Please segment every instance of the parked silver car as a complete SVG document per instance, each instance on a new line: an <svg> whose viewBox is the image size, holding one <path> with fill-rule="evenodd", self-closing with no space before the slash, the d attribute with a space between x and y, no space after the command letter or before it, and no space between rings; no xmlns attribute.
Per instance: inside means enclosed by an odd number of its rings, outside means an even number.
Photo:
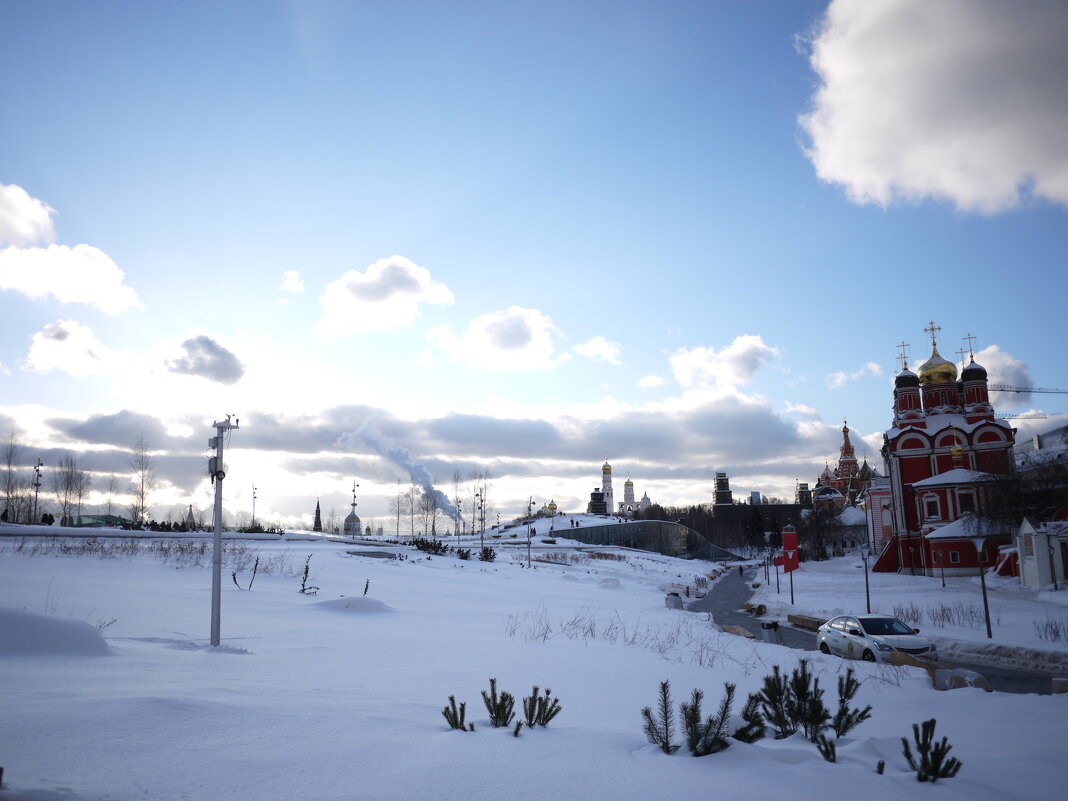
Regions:
<svg viewBox="0 0 1068 801"><path fill-rule="evenodd" d="M891 662L891 656L894 650L917 657L937 661L937 647L933 642L918 635L918 629L912 628L896 617L881 615L843 615L831 619L817 629L817 646L824 654L835 654L843 657L873 662Z"/></svg>

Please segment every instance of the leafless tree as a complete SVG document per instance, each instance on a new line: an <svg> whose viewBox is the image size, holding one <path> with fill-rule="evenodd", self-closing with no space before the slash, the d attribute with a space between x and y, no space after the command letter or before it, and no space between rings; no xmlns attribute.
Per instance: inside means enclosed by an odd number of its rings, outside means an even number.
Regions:
<svg viewBox="0 0 1068 801"><path fill-rule="evenodd" d="M114 496L118 489L118 482L116 476L112 474L109 476L109 480L106 488L107 496L107 500L105 506L107 516L112 516L114 501Z"/></svg>
<svg viewBox="0 0 1068 801"><path fill-rule="evenodd" d="M453 502L455 509L453 523L455 529L454 533L459 535L461 530L460 505L461 505L460 492L462 481L462 476L459 469L454 469L452 474L453 492Z"/></svg>
<svg viewBox="0 0 1068 801"><path fill-rule="evenodd" d="M73 516L75 504L79 502L80 496L85 494L90 482L89 475L79 467L76 459L72 454L67 454L61 458L56 469L51 473L50 482L60 513L60 525L72 525L74 521Z"/></svg>
<svg viewBox="0 0 1068 801"><path fill-rule="evenodd" d="M390 513L395 522L395 533L398 538L400 535L400 529L405 507L404 498L404 493L402 489L400 480L398 478L397 483L397 491L395 497L390 500Z"/></svg>
<svg viewBox="0 0 1068 801"><path fill-rule="evenodd" d="M12 430L2 449L3 467L4 471L3 482L3 489L4 519L11 523L30 522L29 518L31 513L31 494L30 489L33 482L29 475L18 475L18 463L20 447Z"/></svg>
<svg viewBox="0 0 1068 801"><path fill-rule="evenodd" d="M151 492L155 485L155 465L146 438L142 433L130 452L129 463L133 472L132 485L133 500L130 507L131 516L137 524L144 524L149 512Z"/></svg>
<svg viewBox="0 0 1068 801"><path fill-rule="evenodd" d="M406 495L406 509L409 519L411 537L415 537L417 519L419 512L419 495L421 488L413 479L408 488Z"/></svg>

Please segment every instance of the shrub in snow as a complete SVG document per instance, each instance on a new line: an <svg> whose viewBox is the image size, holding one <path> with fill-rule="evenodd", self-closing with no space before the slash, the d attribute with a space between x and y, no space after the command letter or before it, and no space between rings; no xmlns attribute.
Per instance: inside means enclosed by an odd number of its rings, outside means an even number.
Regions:
<svg viewBox="0 0 1068 801"><path fill-rule="evenodd" d="M741 715L746 724L733 733L733 738L746 743L754 743L766 737L766 726L760 711L760 697L758 693L749 695Z"/></svg>
<svg viewBox="0 0 1068 801"><path fill-rule="evenodd" d="M460 560L470 560L472 553L470 549L457 548L455 552L457 556Z"/></svg>
<svg viewBox="0 0 1068 801"><path fill-rule="evenodd" d="M490 717L492 727L504 727L510 725L515 715L513 710L515 698L509 693L503 690L498 696L495 678L490 678L490 692L482 691L482 697Z"/></svg>
<svg viewBox="0 0 1068 801"><path fill-rule="evenodd" d="M952 747L944 736L939 743L934 743L934 732L937 721L932 718L920 724L913 724L914 739L919 760L914 759L907 738L901 738L904 754L911 769L916 770L918 782L935 782L940 778L948 778L956 776L962 764L958 759L947 756Z"/></svg>
<svg viewBox="0 0 1068 801"><path fill-rule="evenodd" d="M302 580L301 587L299 591L300 594L315 595L320 588L316 586L310 586L307 584L310 568L310 561L313 555L309 553L302 574Z"/></svg>
<svg viewBox="0 0 1068 801"><path fill-rule="evenodd" d="M522 703L526 725L529 729L536 725L545 727L562 709L557 698L550 698L551 690L547 688L542 696L538 696L539 688L535 685L532 690L531 696L522 699Z"/></svg>
<svg viewBox="0 0 1068 801"><path fill-rule="evenodd" d="M838 677L838 688L839 706L831 724L835 732L836 737L840 738L862 722L870 717L871 711L871 706L866 706L863 710L848 707L861 683L855 679L853 669L849 667L845 676Z"/></svg>
<svg viewBox="0 0 1068 801"><path fill-rule="evenodd" d="M735 684L724 682L725 694L721 701L717 715L711 715L702 721L701 705L703 698L703 692L697 688L692 691L691 702L680 704L680 712L688 748L694 756L704 756L724 750L729 746L725 731L731 712L735 690Z"/></svg>
<svg viewBox="0 0 1068 801"><path fill-rule="evenodd" d="M492 548L488 546L485 546L481 548L478 559L481 561L486 562L493 562L496 557L496 551Z"/></svg>
<svg viewBox="0 0 1068 801"><path fill-rule="evenodd" d="M791 674L788 686L788 695L786 703L786 710L796 728L800 727L811 742L816 742L823 729L827 727L830 715L822 701L823 691L819 686L819 680L814 678L808 670L808 660L801 659L797 668Z"/></svg>
<svg viewBox="0 0 1068 801"><path fill-rule="evenodd" d="M451 729L465 731L474 731L474 724L465 724L465 720L466 702L462 702L457 709L455 696L449 695L449 705L442 710L443 715L449 724Z"/></svg>
<svg viewBox="0 0 1068 801"><path fill-rule="evenodd" d="M816 745L819 752L826 761L832 763L836 762L836 745L834 740L830 740L821 732L816 739Z"/></svg>
<svg viewBox="0 0 1068 801"><path fill-rule="evenodd" d="M411 544L419 550L434 555L444 555L449 549L448 545L440 541L417 537L412 539Z"/></svg>
<svg viewBox="0 0 1068 801"><path fill-rule="evenodd" d="M787 680L780 672L780 668L776 664L773 668L773 674L764 677L763 684L757 695L763 717L773 730L776 739L784 739L795 733L797 729L797 725L787 710L789 695Z"/></svg>
<svg viewBox="0 0 1068 801"><path fill-rule="evenodd" d="M644 722L644 730L649 742L658 746L665 754L673 754L680 746L672 743L673 733L673 714L670 696L669 681L660 682L659 698L657 714L655 719L651 707L645 707L641 711Z"/></svg>

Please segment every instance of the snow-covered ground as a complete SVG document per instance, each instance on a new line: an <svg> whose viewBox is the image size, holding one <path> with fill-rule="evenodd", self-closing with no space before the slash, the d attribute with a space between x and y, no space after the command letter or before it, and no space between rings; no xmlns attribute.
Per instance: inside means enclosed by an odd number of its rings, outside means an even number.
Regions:
<svg viewBox="0 0 1068 801"><path fill-rule="evenodd" d="M856 702L873 705L873 717L838 742L838 763L827 763L801 735L747 745L736 741L723 753L693 759L684 748L670 757L645 740L639 709L655 705L658 682L669 678L676 707L695 687L706 691L706 715L715 712L725 680L739 685L735 713L774 665L795 668L800 652L720 633L700 614L666 609L663 592L669 583L691 583L714 566L628 550L537 542L532 569L527 569L525 545L491 541L500 554L492 564L402 549L403 561L352 554L384 549L325 541L254 541L233 543L224 576L221 648L210 648L210 555L152 544L98 550L96 555L62 554L45 539L0 538L0 764L5 770L0 799L111 801L188 799L350 801L354 799L611 799L618 801L697 797L822 799L847 793L875 801L934 794L943 799L1031 799L1055 796L1064 783L1063 747L1068 696L1013 695L970 689L936 692L922 670L854 663L863 684ZM536 684L559 698L564 710L545 730L492 729L480 697L491 676L520 700ZM933 717L964 764L958 778L920 785L904 763L900 741L917 722ZM837 675L848 666L840 659L810 654L832 706ZM450 731L440 712L453 693L477 731ZM244 588L256 555L261 567L251 591L238 589L229 578L234 567ZM297 592L309 554L313 596ZM850 596L861 574L846 564ZM95 654L97 630L110 653ZM878 760L886 760L885 776L874 772Z"/></svg>
<svg viewBox="0 0 1068 801"><path fill-rule="evenodd" d="M961 656L975 657L1045 667L1061 663L1068 667L1068 588L1034 590L1022 587L1018 579L986 574L992 638L987 638L980 580L978 576L945 576L945 588L940 577L868 572L872 613L897 614L939 644L939 651L944 657ZM857 554L824 561L803 563L794 575L794 604L790 603L789 577L780 573L778 593L773 573L765 583L762 575L753 602L766 605L770 617L785 619L787 614L798 613L827 618L846 613L865 613L866 605L863 563Z"/></svg>

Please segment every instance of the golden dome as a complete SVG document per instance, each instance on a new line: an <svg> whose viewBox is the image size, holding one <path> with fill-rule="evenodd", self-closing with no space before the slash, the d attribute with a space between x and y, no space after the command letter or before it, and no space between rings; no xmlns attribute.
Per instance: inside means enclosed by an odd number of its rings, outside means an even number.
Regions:
<svg viewBox="0 0 1068 801"><path fill-rule="evenodd" d="M918 374L921 385L936 383L955 382L957 377L957 369L955 364L946 360L940 356L935 345L932 352L932 356L919 368Z"/></svg>
<svg viewBox="0 0 1068 801"><path fill-rule="evenodd" d="M610 474L612 470L611 466L606 462L605 463L602 467L602 473L606 474Z"/></svg>

